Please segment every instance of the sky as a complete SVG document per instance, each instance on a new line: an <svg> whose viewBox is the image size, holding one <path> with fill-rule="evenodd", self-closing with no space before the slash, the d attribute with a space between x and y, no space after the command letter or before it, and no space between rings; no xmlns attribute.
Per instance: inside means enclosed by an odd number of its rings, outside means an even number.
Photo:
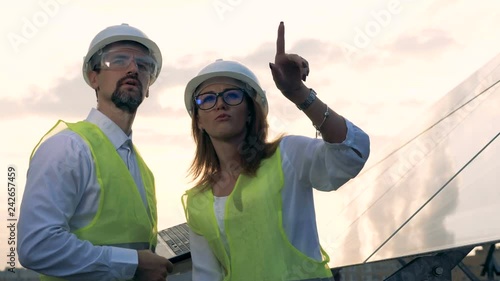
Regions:
<svg viewBox="0 0 500 281"><path fill-rule="evenodd" d="M315 132L309 120L275 88L268 65L274 57L277 28L280 21L285 23L286 52L299 54L308 60L311 70L306 85L315 89L319 97L333 109L360 127L370 135L372 153L367 167L386 153L393 140L456 86L496 56L500 50L500 37L496 35L500 20L500 2L492 0L483 0L480 5L472 1L383 0L347 1L325 0L301 1L227 0L151 1L111 1L26 0L13 2L1 12L0 42L5 68L0 76L3 89L0 93L0 125L4 133L0 147L0 166L4 169L14 164L16 171L17 215L24 188L30 153L40 138L60 119L72 122L82 120L96 104L94 91L84 83L81 71L83 58L93 37L106 26L127 23L142 30L159 45L163 56L163 69L157 81L150 89L150 96L140 107L133 126L133 141L155 175L158 201L159 230L184 221L180 197L191 185L187 172L195 148L190 133L190 118L185 109L183 99L185 85L204 66L220 58L240 61L255 72L267 94L270 108L269 117L271 137L281 133L314 136ZM7 191L0 192L0 219L7 222ZM6 231L0 232L0 263L7 252ZM340 212L340 208L331 203L334 212Z"/></svg>

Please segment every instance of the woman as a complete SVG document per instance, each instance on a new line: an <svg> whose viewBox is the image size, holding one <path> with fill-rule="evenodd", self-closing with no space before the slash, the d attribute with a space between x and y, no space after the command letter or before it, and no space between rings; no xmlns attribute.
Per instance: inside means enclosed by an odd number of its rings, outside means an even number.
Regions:
<svg viewBox="0 0 500 281"><path fill-rule="evenodd" d="M266 119L268 108L265 94L256 76L247 68L238 62L218 60L207 66L187 84L185 95L186 107L192 118L192 132L197 148L190 172L197 181L196 186L185 193L183 201L190 230L190 242L193 267L193 280L199 281L228 280L330 280L332 275L327 265L329 258L320 246L316 227L312 187L324 191L333 191L358 174L369 156L369 138L363 131L333 111L317 97L315 92L303 85L309 70L307 61L297 55L284 53L284 24L279 25L275 63L270 65L274 81L284 96L297 105L307 116L322 136L322 140L298 136L283 136L271 142L266 141L268 126Z"/></svg>

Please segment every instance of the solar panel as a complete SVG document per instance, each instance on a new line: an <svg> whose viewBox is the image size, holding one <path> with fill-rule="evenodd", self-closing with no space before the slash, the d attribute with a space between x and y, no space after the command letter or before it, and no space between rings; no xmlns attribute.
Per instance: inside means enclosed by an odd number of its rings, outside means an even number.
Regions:
<svg viewBox="0 0 500 281"><path fill-rule="evenodd" d="M498 82L500 78L500 56L497 56L444 97L414 124L395 139L389 149L371 161L359 176L335 192L315 195L318 224L322 245L332 258L329 266L340 267L420 254L489 242L500 241L500 224L495 222L495 214L500 214L500 141L498 137L500 130L500 98ZM337 209L331 207L331 201L339 202Z"/></svg>

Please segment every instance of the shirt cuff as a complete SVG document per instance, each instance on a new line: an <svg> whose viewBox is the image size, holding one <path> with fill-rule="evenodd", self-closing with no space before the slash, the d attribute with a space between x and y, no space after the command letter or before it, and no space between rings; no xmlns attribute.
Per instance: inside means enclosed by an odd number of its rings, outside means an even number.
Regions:
<svg viewBox="0 0 500 281"><path fill-rule="evenodd" d="M118 279L123 280L130 280L134 277L138 264L138 254L136 250L117 247L111 247L111 267L114 272L114 276Z"/></svg>
<svg viewBox="0 0 500 281"><path fill-rule="evenodd" d="M340 148L344 147L344 148L348 147L352 147L355 137L356 129L353 123L348 120L349 119L344 118L347 129L346 137L345 138L343 142L339 143L333 143L325 142L328 146Z"/></svg>

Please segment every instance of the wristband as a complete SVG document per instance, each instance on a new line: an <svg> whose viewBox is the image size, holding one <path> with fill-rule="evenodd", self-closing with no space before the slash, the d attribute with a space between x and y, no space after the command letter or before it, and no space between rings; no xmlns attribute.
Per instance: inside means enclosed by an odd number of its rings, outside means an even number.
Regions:
<svg viewBox="0 0 500 281"><path fill-rule="evenodd" d="M298 109L303 110L307 109L316 99L316 96L317 94L311 87L309 96L307 97L305 101L298 105L297 106Z"/></svg>

